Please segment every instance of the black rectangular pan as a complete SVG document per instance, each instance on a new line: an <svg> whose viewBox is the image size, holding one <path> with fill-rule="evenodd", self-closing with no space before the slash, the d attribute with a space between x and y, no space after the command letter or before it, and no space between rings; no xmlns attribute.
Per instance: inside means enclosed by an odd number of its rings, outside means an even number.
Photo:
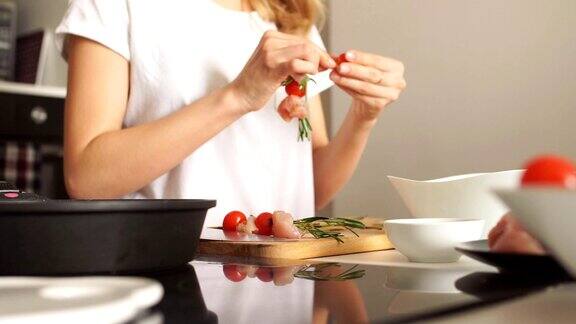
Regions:
<svg viewBox="0 0 576 324"><path fill-rule="evenodd" d="M215 206L216 202L210 200L29 200L0 201L0 275L64 275L110 273L118 274L147 272L167 269L184 265L193 259L199 240L207 210Z"/></svg>

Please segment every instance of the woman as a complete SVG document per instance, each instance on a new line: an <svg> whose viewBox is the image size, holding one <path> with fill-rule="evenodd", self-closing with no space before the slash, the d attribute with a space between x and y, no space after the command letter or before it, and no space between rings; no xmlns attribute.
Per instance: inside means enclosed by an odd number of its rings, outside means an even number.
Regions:
<svg viewBox="0 0 576 324"><path fill-rule="evenodd" d="M347 62L337 67L333 57L327 54L314 24L322 15L321 3L317 0L181 0L159 1L125 0L73 0L57 32L69 65L69 80L65 122L65 177L69 194L75 198L209 198L218 200L218 206L209 212L205 225L218 225L228 211L237 209L249 213L282 209L300 218L310 216L328 203L350 178L364 149L370 133L384 107L396 100L406 85L403 76L403 65L395 60L359 51L347 51ZM275 110L286 96L280 85L289 75L300 81L306 74L313 77L308 92L309 117L313 131L311 142L297 142L297 120L285 123ZM333 82L352 97L352 105L335 138L329 142L319 94Z"/></svg>

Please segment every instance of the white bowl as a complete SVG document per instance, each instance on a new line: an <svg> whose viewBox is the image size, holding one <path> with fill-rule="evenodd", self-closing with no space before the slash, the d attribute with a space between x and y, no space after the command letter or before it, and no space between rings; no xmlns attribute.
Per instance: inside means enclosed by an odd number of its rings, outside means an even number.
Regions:
<svg viewBox="0 0 576 324"><path fill-rule="evenodd" d="M511 209L514 215L531 234L541 241L572 275L576 277L576 191L563 190L558 189L534 188L511 191L499 191L497 192L500 197Z"/></svg>
<svg viewBox="0 0 576 324"><path fill-rule="evenodd" d="M388 236L395 248L412 262L456 262L462 255L454 249L455 245L462 242L477 240L481 237L484 224L484 220L472 219L440 218L422 218L418 219L402 219L390 220L383 222Z"/></svg>
<svg viewBox="0 0 576 324"><path fill-rule="evenodd" d="M484 219L486 224L481 238L486 238L489 231L509 209L492 193L493 189L512 189L518 186L523 170L512 170L492 173L481 173L461 175L426 181L419 181L389 176L388 177L414 218L463 218Z"/></svg>

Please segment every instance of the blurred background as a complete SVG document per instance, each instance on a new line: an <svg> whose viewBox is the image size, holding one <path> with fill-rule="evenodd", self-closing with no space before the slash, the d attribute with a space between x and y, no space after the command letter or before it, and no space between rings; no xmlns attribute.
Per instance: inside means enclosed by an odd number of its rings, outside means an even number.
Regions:
<svg viewBox="0 0 576 324"><path fill-rule="evenodd" d="M332 52L338 53L352 48L378 53L404 61L407 68L408 89L399 101L385 111L369 143L368 148L353 179L326 212L337 216L369 215L387 218L405 217L409 214L387 180L386 174L423 180L465 173L485 172L520 168L525 160L535 154L550 152L576 157L574 123L576 115L576 2L572 0L486 0L482 1L468 0L329 0L328 4L328 19L324 27L325 41ZM0 5L11 2L16 4L16 36L24 37L38 30L44 31L40 43L23 37L20 42L32 51L39 44L45 44L38 58L28 63L29 56L24 56L19 72L27 71L26 67L39 65L34 75L19 73L36 85L28 86L0 82L0 138L12 145L0 144L0 152L11 150L15 143L31 143L38 167L33 180L27 179L26 183L51 196L63 196L63 191L59 179L61 153L58 148L61 137L61 111L65 94L66 68L49 36L66 10L67 0L0 0ZM325 97L331 128L334 133L345 115L350 101L340 90L332 89ZM8 158L4 162L4 171L16 164Z"/></svg>
<svg viewBox="0 0 576 324"><path fill-rule="evenodd" d="M365 154L353 179L338 196L333 205L333 213L340 216L362 214L391 218L406 217L408 212L385 177L389 175L424 180L465 173L484 172L520 168L525 160L536 154L551 152L576 157L576 0L482 0L354 0L330 0L327 28L329 48L336 53L353 48L379 53L405 62L408 88L399 101L386 110L372 136ZM333 132L344 117L349 103L342 91L331 91L329 99Z"/></svg>

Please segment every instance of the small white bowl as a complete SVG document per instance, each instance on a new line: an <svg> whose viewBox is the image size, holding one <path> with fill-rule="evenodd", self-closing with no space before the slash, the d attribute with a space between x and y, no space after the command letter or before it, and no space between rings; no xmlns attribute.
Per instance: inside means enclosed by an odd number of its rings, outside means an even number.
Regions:
<svg viewBox="0 0 576 324"><path fill-rule="evenodd" d="M493 194L492 189L512 189L518 186L523 169L490 173L482 173L461 175L426 181L419 181L389 176L390 181L401 197L413 217L418 218L463 218L482 219L486 221L482 238L486 238L489 231L509 209Z"/></svg>
<svg viewBox="0 0 576 324"><path fill-rule="evenodd" d="M416 219L402 219L390 220L383 222L388 236L395 248L412 262L441 263L456 262L462 255L454 249L455 245L461 242L477 240L482 236L484 224L484 220L478 219L448 218L420 218Z"/></svg>

